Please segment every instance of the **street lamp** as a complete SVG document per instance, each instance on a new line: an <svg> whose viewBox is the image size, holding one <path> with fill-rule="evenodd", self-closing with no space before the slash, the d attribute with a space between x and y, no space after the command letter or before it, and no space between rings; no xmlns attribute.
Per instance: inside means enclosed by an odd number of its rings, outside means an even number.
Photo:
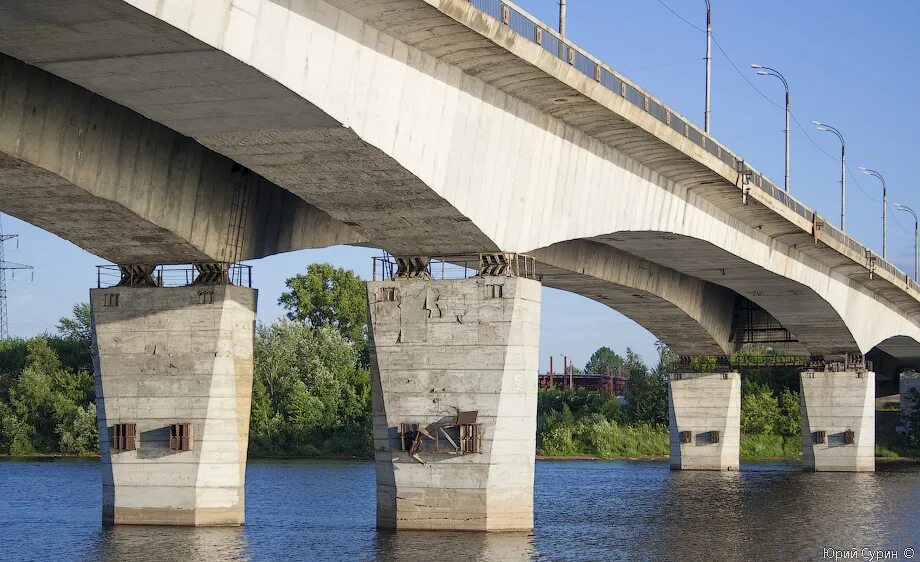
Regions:
<svg viewBox="0 0 920 562"><path fill-rule="evenodd" d="M883 226L883 258L887 258L887 186L884 177L877 171L863 167L858 167L864 174L876 177L882 182L883 198L882 204L883 208L882 218Z"/></svg>
<svg viewBox="0 0 920 562"><path fill-rule="evenodd" d="M920 256L920 253L918 253L918 218L916 213L910 208L904 205L896 204L894 205L897 210L905 212L909 212L913 217L915 222L915 238L914 242L915 250L915 268L914 278L916 282L918 279L918 256Z"/></svg>
<svg viewBox="0 0 920 562"><path fill-rule="evenodd" d="M566 30L566 0L559 0L559 33L560 37L565 38Z"/></svg>
<svg viewBox="0 0 920 562"><path fill-rule="evenodd" d="M845 141L843 136L836 128L818 121L812 121L817 130L831 132L835 134L839 139L841 143L841 214L840 225L841 231L845 231L846 186L846 171L845 148Z"/></svg>
<svg viewBox="0 0 920 562"><path fill-rule="evenodd" d="M711 7L710 0L705 0L706 4L706 33L707 37L706 52L706 66L705 103L704 124L705 132L709 133L710 129L710 120L711 80L711 39L712 35L711 18Z"/></svg>
<svg viewBox="0 0 920 562"><path fill-rule="evenodd" d="M785 139L785 191L789 194L790 188L790 135L791 129L790 124L791 120L790 101L790 94L788 82L777 70L757 64L752 64L750 68L759 69L757 74L763 76L773 76L781 80L785 88L785 106L786 116Z"/></svg>

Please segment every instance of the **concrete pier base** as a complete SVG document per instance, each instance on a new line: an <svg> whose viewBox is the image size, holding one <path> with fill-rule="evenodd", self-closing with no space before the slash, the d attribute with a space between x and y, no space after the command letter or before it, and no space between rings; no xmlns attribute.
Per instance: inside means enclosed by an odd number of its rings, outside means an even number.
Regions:
<svg viewBox="0 0 920 562"><path fill-rule="evenodd" d="M841 471L858 472L875 470L875 372L811 372L801 373L801 401L803 444L803 469L815 471Z"/></svg>
<svg viewBox="0 0 920 562"><path fill-rule="evenodd" d="M540 299L540 282L512 277L478 277L469 279L436 281L412 279L368 283L377 493L377 524L379 528L469 530L532 530ZM460 412L476 412L476 423L482 424L481 452L458 455L436 424L450 424ZM422 435L414 455L400 438L401 424L414 424L438 440L437 451L433 440Z"/></svg>
<svg viewBox="0 0 920 562"><path fill-rule="evenodd" d="M252 359L256 290L233 286L198 286L175 288L118 287L91 290L90 294L95 340L94 366L103 481L103 522L109 524L206 525L241 525L244 520L244 486L253 371ZM116 450L112 444L115 424L135 424L136 432L135 450ZM188 423L192 429L190 450L170 449L170 425Z"/></svg>
<svg viewBox="0 0 920 562"><path fill-rule="evenodd" d="M739 373L689 373L671 375L668 388L670 452L670 465L672 469L693 470L738 470L740 449L741 382Z"/></svg>

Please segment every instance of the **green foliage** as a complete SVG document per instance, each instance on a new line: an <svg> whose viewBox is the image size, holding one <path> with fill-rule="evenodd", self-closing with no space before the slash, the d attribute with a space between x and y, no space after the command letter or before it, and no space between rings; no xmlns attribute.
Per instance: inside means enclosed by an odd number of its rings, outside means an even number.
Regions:
<svg viewBox="0 0 920 562"><path fill-rule="evenodd" d="M367 329L368 311L365 284L354 272L343 268L336 268L327 263L309 265L306 273L288 279L285 286L290 290L282 294L278 303L288 310L287 316L291 320L305 323L313 327L332 326L347 340L357 346L360 359L366 367Z"/></svg>
<svg viewBox="0 0 920 562"><path fill-rule="evenodd" d="M63 338L83 342L88 345L92 346L92 326L91 313L89 303L78 303L73 306L72 311L72 317L62 317L59 322L56 328L59 334Z"/></svg>
<svg viewBox="0 0 920 562"><path fill-rule="evenodd" d="M596 374L612 373L616 373L618 368L623 366L625 361L624 358L609 348L604 346L593 353L585 367L584 372Z"/></svg>
<svg viewBox="0 0 920 562"><path fill-rule="evenodd" d="M746 434L774 434L778 428L781 411L777 400L769 387L759 383L745 380L742 396L741 421L741 431Z"/></svg>
<svg viewBox="0 0 920 562"><path fill-rule="evenodd" d="M583 390L567 391L548 389L540 391L538 402L538 451L544 456L564 456L587 455L610 458L664 455L668 454L668 435L666 426L646 424L626 424L625 413L620 407L618 399L599 392Z"/></svg>
<svg viewBox="0 0 920 562"><path fill-rule="evenodd" d="M749 434L742 437L740 444L740 457L745 458L795 458L801 455L802 449L801 436L790 437L774 434Z"/></svg>
<svg viewBox="0 0 920 562"><path fill-rule="evenodd" d="M904 418L906 433L906 443L909 448L916 450L920 450L920 392L915 388L908 393L907 398L911 405L909 410L903 414Z"/></svg>
<svg viewBox="0 0 920 562"><path fill-rule="evenodd" d="M258 329L255 340L253 402L250 429L250 450L254 456L310 456L334 454L369 455L372 449L370 423L370 375L368 370L358 365L359 353L356 346L330 325L315 327L286 320Z"/></svg>
<svg viewBox="0 0 920 562"><path fill-rule="evenodd" d="M791 439L800 438L801 432L801 419L799 394L786 388L782 389L779 393L774 392L768 385L745 377L742 393L741 430L746 435L776 435Z"/></svg>
<svg viewBox="0 0 920 562"><path fill-rule="evenodd" d="M665 379L664 353L658 369L650 371L635 352L628 348L622 371L627 377L626 400L625 408L627 419L633 423L643 423L653 425L667 424L668 417L667 396L667 383Z"/></svg>
<svg viewBox="0 0 920 562"><path fill-rule="evenodd" d="M19 454L64 452L81 454L94 453L98 446L95 423L94 390L92 375L86 370L75 370L64 365L48 337L42 336L27 340L15 340L0 351L4 368L18 367L24 349L25 355L21 370L5 373L6 390L0 413L0 453Z"/></svg>

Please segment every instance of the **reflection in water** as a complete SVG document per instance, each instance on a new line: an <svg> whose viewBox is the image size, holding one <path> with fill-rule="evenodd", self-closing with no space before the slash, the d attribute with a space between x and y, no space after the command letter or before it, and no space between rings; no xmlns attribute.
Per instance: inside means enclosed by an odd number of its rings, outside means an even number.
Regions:
<svg viewBox="0 0 920 562"><path fill-rule="evenodd" d="M798 463L744 464L741 472L670 471L667 462L613 461L541 461L536 464L535 533L385 532L374 529L375 484L373 462L251 462L247 470L246 524L243 528L101 527L99 462L0 462L0 560L155 560L198 561L221 560L449 560L453 562L537 560L823 560L823 548L920 548L920 470L904 465L876 473L802 473Z"/></svg>
<svg viewBox="0 0 920 562"><path fill-rule="evenodd" d="M245 537L241 527L225 527L199 528L156 526L121 526L101 527L86 559L103 561L142 560L173 561L179 562L221 560L248 560Z"/></svg>
<svg viewBox="0 0 920 562"><path fill-rule="evenodd" d="M510 562L532 560L535 555L532 533L509 533L414 531L378 531L375 536L374 547L374 558L387 561L416 560L457 562L457 561Z"/></svg>
<svg viewBox="0 0 920 562"><path fill-rule="evenodd" d="M715 554L723 559L729 553L741 553L747 550L748 537L746 528L743 523L743 507L742 478L740 472L669 471L661 491L660 500L656 505L659 526L666 530L648 553L655 559L699 560L711 558Z"/></svg>

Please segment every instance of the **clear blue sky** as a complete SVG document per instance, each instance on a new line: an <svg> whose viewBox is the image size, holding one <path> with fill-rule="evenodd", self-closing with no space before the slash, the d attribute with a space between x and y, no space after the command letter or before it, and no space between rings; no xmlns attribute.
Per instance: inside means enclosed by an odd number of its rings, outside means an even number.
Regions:
<svg viewBox="0 0 920 562"><path fill-rule="evenodd" d="M782 104L782 85L777 79L755 76L748 66L755 62L779 69L791 84L793 112L826 156L794 125L792 137L792 194L837 224L839 217L839 143L833 135L812 130L810 122L817 119L836 126L846 136L849 165L855 173L860 164L883 172L889 184L889 205L899 201L920 210L920 195L913 167L920 125L916 104L920 96L920 83L912 65L920 58L916 24L920 19L920 1L858 2L854 0L713 0L714 37L741 70L771 101ZM657 0L568 0L568 37L701 126L703 109L705 35L666 10ZM8 279L10 333L25 336L48 331L75 303L86 300L88 288L95 285L95 266L103 261L50 234L10 217L3 217L4 232L20 234L19 249L8 243L6 259L35 265L34 281L27 271ZM751 88L714 45L712 133L781 186L783 175L783 112ZM611 309L575 295L544 288L540 367L546 369L549 354L570 356L581 367L596 348L604 344L622 353L630 345L649 362L656 360L653 335ZM369 277L371 249L338 247L279 255L254 262L254 284L260 289L259 318L267 322L283 314L276 303L286 278L304 270L310 262L328 261ZM848 179L848 232L867 245L881 252L881 190L875 179L861 175ZM913 220L890 209L889 214L889 257L905 271L913 271ZM705 26L705 0L662 0L693 25ZM556 0L518 0L518 4L548 23L556 23L558 11Z"/></svg>

